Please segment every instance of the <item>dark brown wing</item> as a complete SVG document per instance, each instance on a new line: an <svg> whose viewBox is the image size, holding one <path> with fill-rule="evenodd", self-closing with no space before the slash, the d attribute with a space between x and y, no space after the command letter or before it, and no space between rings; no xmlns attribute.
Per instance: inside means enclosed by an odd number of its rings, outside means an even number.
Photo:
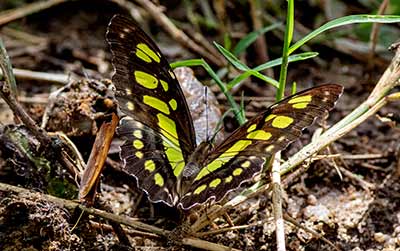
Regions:
<svg viewBox="0 0 400 251"><path fill-rule="evenodd" d="M167 61L153 41L129 18L119 15L115 15L112 19L108 27L106 37L111 49L113 56L113 63L115 70L112 80L117 89L116 96L122 110L125 114L158 132L174 144L181 150L184 159L185 161L195 148L195 134L192 121L187 104L180 86L177 80Z"/></svg>
<svg viewBox="0 0 400 251"><path fill-rule="evenodd" d="M165 153L167 151L175 150L164 145L161 135L150 128L128 117L126 117L121 120L120 126L118 128L118 134L126 140L121 146L120 156L124 163L124 171L136 178L139 187L147 194L150 201L155 202L163 202L173 207L178 199L176 188L177 179L173 172L174 168L182 165L183 163L169 161Z"/></svg>
<svg viewBox="0 0 400 251"><path fill-rule="evenodd" d="M224 141L219 145L204 158L203 167L194 179L191 189L187 193L181 200L181 206L184 208L189 208L198 203L202 203L211 198L217 201L221 200L228 191L238 188L241 183L249 179L256 173L260 171L266 159L278 151L286 148L288 144L300 137L302 130L312 124L316 117L320 117L333 108L336 101L342 92L343 87L333 84L329 84L316 87L300 92L281 101L273 105L264 112L254 117L236 130Z"/></svg>

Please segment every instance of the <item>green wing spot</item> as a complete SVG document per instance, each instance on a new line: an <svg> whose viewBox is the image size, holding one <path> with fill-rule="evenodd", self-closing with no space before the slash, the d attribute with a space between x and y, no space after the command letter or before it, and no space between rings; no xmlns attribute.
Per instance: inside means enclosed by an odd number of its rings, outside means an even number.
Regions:
<svg viewBox="0 0 400 251"><path fill-rule="evenodd" d="M137 50L136 52L136 56L142 60L148 63L152 62L152 59L146 54L141 50Z"/></svg>
<svg viewBox="0 0 400 251"><path fill-rule="evenodd" d="M155 109L168 115L170 112L168 105L163 101L157 98L151 96L145 95L143 97L143 103L144 103L149 106Z"/></svg>
<svg viewBox="0 0 400 251"><path fill-rule="evenodd" d="M233 171L232 175L233 173L233 176L239 176L243 171L243 169L241 168L237 168Z"/></svg>
<svg viewBox="0 0 400 251"><path fill-rule="evenodd" d="M156 89L158 85L158 79L152 75L142 71L134 71L135 78L138 84L139 84L148 89Z"/></svg>
<svg viewBox="0 0 400 251"><path fill-rule="evenodd" d="M248 134L249 133L255 130L257 126L257 124L252 124L247 130Z"/></svg>
<svg viewBox="0 0 400 251"><path fill-rule="evenodd" d="M171 99L169 102L170 107L175 111L177 108L177 103L175 99Z"/></svg>
<svg viewBox="0 0 400 251"><path fill-rule="evenodd" d="M160 79L160 84L161 82L162 87L166 93L168 91L169 87L168 83L163 80Z"/></svg>
<svg viewBox="0 0 400 251"><path fill-rule="evenodd" d="M158 173L157 172L154 176L154 178L155 184L161 187L164 185L164 180L162 176Z"/></svg>
<svg viewBox="0 0 400 251"><path fill-rule="evenodd" d="M166 149L165 150L165 154L166 154L171 166L173 169L174 174L177 178L181 173L185 165L185 164L184 158L181 151L172 146L167 143L169 142L163 141L163 143Z"/></svg>
<svg viewBox="0 0 400 251"><path fill-rule="evenodd" d="M289 100L288 103L291 104L305 102L311 102L312 98L312 96L310 95L306 95L304 96L296 97Z"/></svg>
<svg viewBox="0 0 400 251"><path fill-rule="evenodd" d="M257 130L255 131L254 131L248 134L246 138L250 139L259 140L267 140L271 138L272 136L273 135L269 132L266 132L262 130Z"/></svg>
<svg viewBox="0 0 400 251"><path fill-rule="evenodd" d="M221 182L221 179L219 178L218 178L214 179L214 180L210 182L209 187L214 188L218 186Z"/></svg>
<svg viewBox="0 0 400 251"><path fill-rule="evenodd" d="M241 164L241 167L246 168L250 167L251 163L251 162L247 160Z"/></svg>
<svg viewBox="0 0 400 251"><path fill-rule="evenodd" d="M292 104L292 107L296 109L302 109L306 108L311 101L312 99L312 95L304 95L306 96L302 96L294 98L288 101L289 104Z"/></svg>
<svg viewBox="0 0 400 251"><path fill-rule="evenodd" d="M158 122L159 127L163 130L161 130L162 135L166 137L169 140L176 146L179 147L179 144L178 137L176 129L176 125L174 121L163 114L162 113L158 113L160 114L157 114Z"/></svg>
<svg viewBox="0 0 400 251"><path fill-rule="evenodd" d="M204 191L207 187L207 184L206 186L205 184L200 186L194 190L193 194L199 194Z"/></svg>
<svg viewBox="0 0 400 251"><path fill-rule="evenodd" d="M225 183L230 183L233 179L233 178L231 175L226 178L225 179Z"/></svg>
<svg viewBox="0 0 400 251"><path fill-rule="evenodd" d="M154 171L156 166L155 165L154 161L152 160L146 160L145 163L145 169L149 171L149 172L153 172Z"/></svg>
<svg viewBox="0 0 400 251"><path fill-rule="evenodd" d="M278 115L273 114L271 114L267 116L265 120L265 122L267 122L272 119L276 117Z"/></svg>
<svg viewBox="0 0 400 251"><path fill-rule="evenodd" d="M146 55L155 61L155 62L160 63L160 58L153 50L149 48L147 44L143 43L139 43L137 46L138 49L142 51L146 54L148 54Z"/></svg>
<svg viewBox="0 0 400 251"><path fill-rule="evenodd" d="M133 134L136 138L141 139L143 138L143 134L141 130L135 130L133 133Z"/></svg>
<svg viewBox="0 0 400 251"><path fill-rule="evenodd" d="M144 155L142 152L138 151L135 153L135 156L140 159L142 159Z"/></svg>
<svg viewBox="0 0 400 251"><path fill-rule="evenodd" d="M233 157L240 153L242 151L249 146L252 142L249 140L238 140L235 144L228 149L225 153L221 154L219 158Z"/></svg>
<svg viewBox="0 0 400 251"><path fill-rule="evenodd" d="M139 150L143 148L144 146L143 142L140 140L134 140L133 143L134 148Z"/></svg>
<svg viewBox="0 0 400 251"><path fill-rule="evenodd" d="M272 123L272 125L273 127L282 129L287 127L291 124L293 123L294 119L290 117L286 116L279 116L275 117Z"/></svg>
<svg viewBox="0 0 400 251"><path fill-rule="evenodd" d="M220 155L220 156L205 167L202 169L196 177L195 180L196 181L200 179L210 173L213 172L218 169L250 145L253 142L250 140L238 140L235 144L226 151Z"/></svg>
<svg viewBox="0 0 400 251"><path fill-rule="evenodd" d="M307 107L309 103L310 102L300 102L302 103L297 103L292 105L293 108L298 109L303 109Z"/></svg>
<svg viewBox="0 0 400 251"><path fill-rule="evenodd" d="M158 124L161 129L161 133L164 137L163 144L165 148L165 153L173 169L174 174L177 178L180 175L185 165L185 161L181 150L180 149L180 145L176 129L176 125L174 121L160 112L157 116L158 120Z"/></svg>

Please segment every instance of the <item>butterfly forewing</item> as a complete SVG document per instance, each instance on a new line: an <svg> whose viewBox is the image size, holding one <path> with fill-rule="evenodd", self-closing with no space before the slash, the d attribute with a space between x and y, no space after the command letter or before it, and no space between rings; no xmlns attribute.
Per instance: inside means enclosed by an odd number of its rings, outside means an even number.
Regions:
<svg viewBox="0 0 400 251"><path fill-rule="evenodd" d="M113 63L115 70L113 77L113 82L117 88L116 97L119 102L121 110L126 114L157 132L161 134L181 151L182 160L186 160L195 147L195 137L192 120L190 116L189 110L178 82L167 61L153 41L129 18L117 15L111 19L106 36L113 55ZM167 158L176 158L176 156L169 156L167 152Z"/></svg>
<svg viewBox="0 0 400 251"><path fill-rule="evenodd" d="M182 198L181 203L183 208L190 208L196 203L202 203L213 197L216 201L223 199L227 191L235 189L244 181L248 180L255 174L261 170L266 158L283 149L291 142L297 139L301 135L301 131L306 127L311 125L315 118L321 117L334 107L336 101L342 92L342 87L334 84L329 84L309 89L287 98L273 105L266 111L253 118L233 132L230 136L206 156L203 162L203 167L194 179L194 182L187 194Z"/></svg>

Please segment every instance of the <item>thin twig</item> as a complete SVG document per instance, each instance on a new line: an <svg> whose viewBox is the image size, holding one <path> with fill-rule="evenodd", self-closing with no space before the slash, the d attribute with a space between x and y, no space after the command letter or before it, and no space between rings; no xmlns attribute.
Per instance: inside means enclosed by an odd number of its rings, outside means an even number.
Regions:
<svg viewBox="0 0 400 251"><path fill-rule="evenodd" d="M39 142L44 154L48 156L53 155L60 158L55 158L61 165L67 167L73 174L74 165L62 150L57 151L51 147L54 146L52 139L43 129L42 130L23 108L17 100L15 93L11 93L13 78L15 82L15 79L12 70L11 63L7 55L4 45L0 41L0 67L3 71L5 77L5 81L0 81L0 93L3 98L13 112L13 114L19 118L22 122L35 137Z"/></svg>
<svg viewBox="0 0 400 251"><path fill-rule="evenodd" d="M266 219L264 220L258 221L254 223L246 225L234 226L219 229L211 230L206 232L196 233L197 238L198 237L201 237L219 234L226 232L240 230L262 225L266 223L268 223L272 221L272 219Z"/></svg>
<svg viewBox="0 0 400 251"><path fill-rule="evenodd" d="M23 31L10 28L6 27L5 27L1 29L1 33L6 35L10 37L16 38L19 41L23 41L24 43L28 43L32 45L40 45L47 44L48 42L48 40L44 38L37 36L33 35Z"/></svg>
<svg viewBox="0 0 400 251"><path fill-rule="evenodd" d="M345 168L339 167L340 172L347 177L357 182L365 191L370 192L370 190L375 190L375 185L364 180L363 178L358 175L357 175L350 171Z"/></svg>
<svg viewBox="0 0 400 251"><path fill-rule="evenodd" d="M5 81L8 85L3 86L3 91L9 93L7 94L13 96L14 99L17 99L17 92L16 81L14 76L12 72L12 65L11 65L9 57L7 53L3 42L1 38L0 39L0 69L2 70L4 79Z"/></svg>
<svg viewBox="0 0 400 251"><path fill-rule="evenodd" d="M136 2L140 4L143 8L147 10L150 15L154 18L157 23L163 27L165 31L166 31L179 43L185 47L186 47L197 53L211 62L216 65L220 67L224 66L226 64L225 60L220 54L216 54L207 50L200 46L191 39L181 30L175 26L167 16L163 13L161 8L148 0L136 0Z"/></svg>
<svg viewBox="0 0 400 251"><path fill-rule="evenodd" d="M256 58L257 62L255 62L257 65L269 61L269 57L268 52L267 43L264 35L259 35L261 36L258 36L254 43L254 48L256 52L257 57ZM262 19L262 9L260 5L260 1L258 0L249 0L250 10L251 17L253 25L253 29L254 31L259 30L263 28ZM274 78L274 74L273 69L269 68L264 71L268 76Z"/></svg>
<svg viewBox="0 0 400 251"><path fill-rule="evenodd" d="M394 100L396 96L388 96L384 98L387 93L395 86L397 85L400 78L400 48L397 48L396 53L391 63L382 76L374 89L366 101L364 102L352 112L321 135L318 141L312 142L304 147L297 153L287 160L281 167L283 173L289 172L291 169L299 164L310 156L330 143L338 139L359 125L366 119L372 115L389 102Z"/></svg>
<svg viewBox="0 0 400 251"><path fill-rule="evenodd" d="M282 191L280 171L280 165L279 161L281 160L281 156L280 152L275 154L272 165L272 186L273 194L272 192L273 209L275 225L276 234L277 248L278 251L286 251L285 238L285 228L283 219L282 206Z"/></svg>
<svg viewBox="0 0 400 251"><path fill-rule="evenodd" d="M0 14L0 26L10 22L21 18L26 16L49 8L59 4L62 3L69 1L70 0L50 0L46 1L42 1L36 2L29 4L24 5L21 7L16 9L4 11Z"/></svg>
<svg viewBox="0 0 400 251"><path fill-rule="evenodd" d="M375 50L376 48L379 30L379 29L382 24L378 23L373 23L372 26L372 28L370 36L370 50L368 63L369 63L371 67L374 63ZM377 15L383 15L389 3L389 0L383 0L381 4L377 13Z"/></svg>
<svg viewBox="0 0 400 251"><path fill-rule="evenodd" d="M367 100L352 112L320 136L319 140L314 141L307 145L281 165L281 175L288 173L295 167L312 155L347 133L359 125L385 105L390 102L400 99L400 94L396 93L385 97L390 90L399 83L400 77L400 45L396 48L396 53L392 61ZM200 218L192 227L193 229L198 231L207 225L205 222L220 217L223 213L236 205L265 190L269 186L262 182L258 182L251 187L245 190L243 194L237 196L230 201L226 203L221 207L207 214L208 219Z"/></svg>
<svg viewBox="0 0 400 251"><path fill-rule="evenodd" d="M286 221L291 223L297 227L302 229L307 232L308 232L325 242L336 250L339 251L340 251L340 249L330 241L324 237L324 236L313 230L309 228L305 227L300 224L294 219L287 214L283 214L285 215L283 216Z"/></svg>
<svg viewBox="0 0 400 251"><path fill-rule="evenodd" d="M51 202L60 207L65 208L72 211L78 208L92 215L98 216L115 222L129 226L133 228L149 232L166 237L168 237L171 233L170 231L161 229L157 227L143 223L134 219L130 217L112 214L98 209L93 208L89 208L76 202L69 200L63 199L46 194L44 194L37 192L33 192L27 189L10 185L4 183L0 183L0 191L9 193L7 192L15 193L20 198L25 198L31 201L33 197L34 198ZM202 240L194 238L182 238L182 244L187 245L198 248L206 249L216 251L239 251L236 249L217 244Z"/></svg>
<svg viewBox="0 0 400 251"><path fill-rule="evenodd" d="M20 96L18 99L18 100L20 103L33 104L39 104L43 105L47 104L48 100L48 98L40 95L35 95L31 97L24 96ZM6 104L7 103L3 100L0 100L0 105Z"/></svg>
<svg viewBox="0 0 400 251"><path fill-rule="evenodd" d="M71 75L56 73L52 73L40 72L14 68L13 71L17 79L21 79L38 80L38 83L49 82L52 84L64 85L70 82L70 81L77 80Z"/></svg>

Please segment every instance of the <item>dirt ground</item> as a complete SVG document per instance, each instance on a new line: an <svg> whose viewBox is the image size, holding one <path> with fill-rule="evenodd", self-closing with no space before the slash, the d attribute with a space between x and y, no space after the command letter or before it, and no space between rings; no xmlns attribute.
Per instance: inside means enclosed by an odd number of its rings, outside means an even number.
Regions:
<svg viewBox="0 0 400 251"><path fill-rule="evenodd" d="M98 214L88 214L56 202L40 194L48 194L76 203L78 196L78 183L68 168L59 164L43 153L35 136L13 116L13 111L1 100L0 105L0 183L28 189L31 193L0 188L0 250L202 250L179 242L185 237L193 237L240 250L276 250L275 230L272 211L271 192L267 190L229 210L196 233L186 232L187 224L204 214L204 208L189 215L162 204L151 204L136 186L136 181L120 170L121 165L118 155L118 137L114 140L103 172L94 207L113 214L126 216L155 227L171 231L168 237L155 231L145 231L118 224ZM319 153L320 159L310 164L305 163L296 175L284 175L283 211L300 224L301 228L289 222L285 224L287 250L333 250L332 246L305 228L312 229L334 244L338 250L400 250L400 156L399 101L385 106L357 127ZM3 22L7 10L24 7L29 1L16 6L12 0L0 4L0 34L15 69L57 74L58 79L44 80L45 76L35 77L17 74L19 101L32 118L48 132L63 131L71 140L86 163L96 135L110 107L106 100L114 100L110 79L112 75L111 55L104 37L110 19L116 13L127 13L126 8L111 1L72 1L56 5L19 18L12 22ZM282 153L283 159L289 158L310 141L317 127L333 125L365 101L395 54L378 45L375 56L370 58L369 49L361 50L367 44L348 26L341 29L347 36L336 38L323 37L304 50L319 51L319 57L289 64L288 83L296 82L298 90L325 83L337 83L344 86L344 92L328 118L305 130L301 139L292 144ZM138 1L131 10L146 31L151 33L162 51L170 61L204 57L178 42L162 28ZM244 100L246 116L251 117L272 104L275 96L273 89L257 79L250 79L231 91L237 102ZM187 33L192 29L193 21L185 17L200 18L189 11L205 11L206 7L194 1L161 2L165 7L165 14ZM213 21L229 23L234 42L251 30L251 17L237 10L243 3L226 1L227 13L237 13ZM296 8L296 37L322 23L304 14L309 9L326 16L320 5L310 5L309 1L302 1ZM229 110L227 101L204 70L195 66L193 74L215 94L216 100L210 105L217 117ZM204 39L222 42L224 29L202 23L208 20L197 20L196 31L201 32ZM281 57L282 34L278 32L266 36L270 59ZM256 52L260 49L252 45L241 59L253 68L264 58ZM342 15L372 12L360 3L352 5L339 1L346 9ZM229 113L224 119L224 129L218 137L224 138L239 125ZM231 67L222 67L210 61L214 70L229 71L225 78L238 73ZM400 26L395 24L391 26L391 37L400 38ZM267 17L284 21L284 12ZM188 102L196 102L203 94L198 97L188 96ZM275 78L279 78L279 66L273 70ZM192 114L204 120L195 110ZM235 192L227 197L232 198L239 193Z"/></svg>

